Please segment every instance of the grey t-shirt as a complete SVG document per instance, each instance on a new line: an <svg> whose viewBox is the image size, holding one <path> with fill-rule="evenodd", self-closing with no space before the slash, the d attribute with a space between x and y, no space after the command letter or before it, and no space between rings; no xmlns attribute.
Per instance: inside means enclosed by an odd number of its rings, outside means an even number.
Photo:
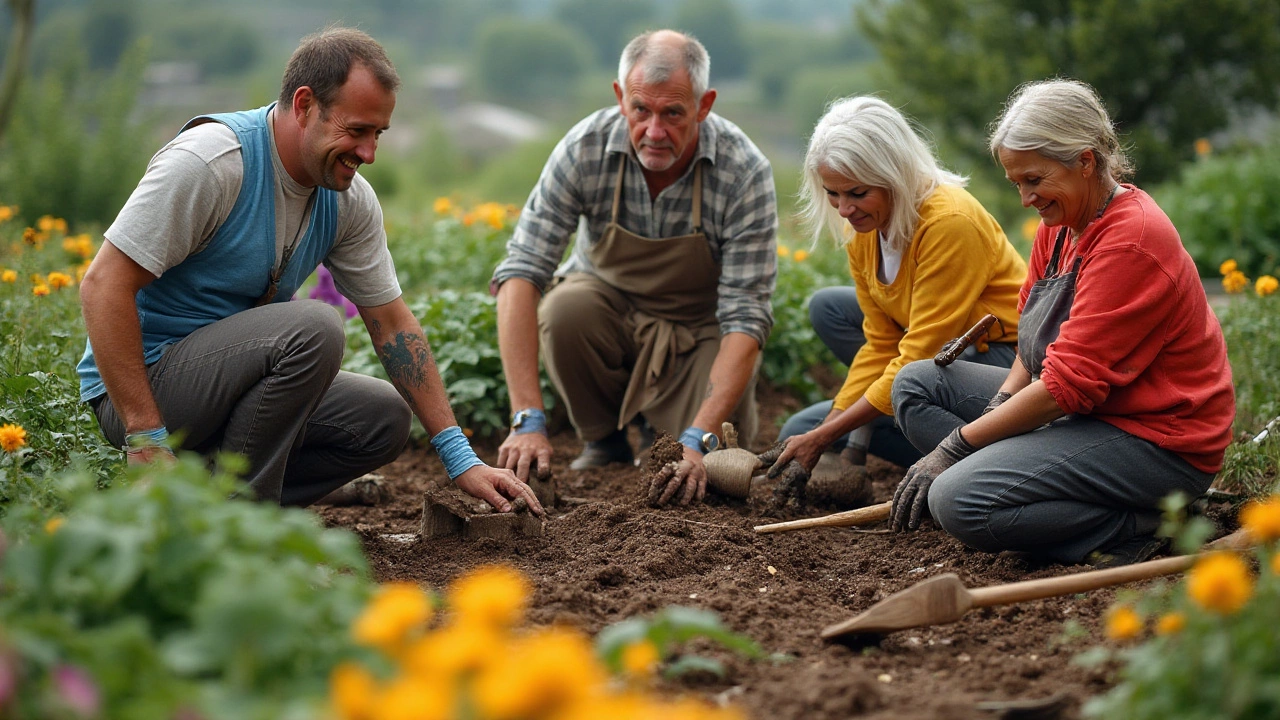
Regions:
<svg viewBox="0 0 1280 720"><path fill-rule="evenodd" d="M157 278L203 248L229 216L240 192L244 170L239 141L233 130L219 122L209 122L180 133L152 158L142 179L105 235L107 240ZM357 175L349 189L338 193L338 220L335 242L324 263L332 273L338 290L359 306L374 307L394 300L402 294L387 246L382 214L375 192L365 179ZM277 152L273 133L269 133L275 182L276 232L276 265L280 262L285 247L306 232L313 189L298 184L285 170Z"/></svg>

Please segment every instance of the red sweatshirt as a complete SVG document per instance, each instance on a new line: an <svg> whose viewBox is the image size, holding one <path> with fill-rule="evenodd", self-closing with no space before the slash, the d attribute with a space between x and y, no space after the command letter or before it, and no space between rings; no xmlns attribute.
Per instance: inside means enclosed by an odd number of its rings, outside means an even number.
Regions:
<svg viewBox="0 0 1280 720"><path fill-rule="evenodd" d="M1088 226L1076 245L1066 242L1060 267L1069 271L1076 257L1082 256L1070 317L1062 326L1057 340L1048 346L1041 379L1062 410L1069 414L1088 414L1178 454L1202 472L1219 471L1235 414L1232 378L1222 330L1208 302L1194 264L1170 220L1149 195L1131 185L1124 185L1130 191L1116 197L1102 218ZM1019 305L1020 313L1033 284L1042 277L1060 227L1039 227Z"/></svg>

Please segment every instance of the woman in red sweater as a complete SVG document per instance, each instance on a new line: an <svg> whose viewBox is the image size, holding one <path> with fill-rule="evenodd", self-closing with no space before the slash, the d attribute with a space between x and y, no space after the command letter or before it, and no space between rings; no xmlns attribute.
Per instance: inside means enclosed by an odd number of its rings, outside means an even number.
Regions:
<svg viewBox="0 0 1280 720"><path fill-rule="evenodd" d="M1224 339L1193 264L1169 218L1141 188L1120 182L1130 169L1102 103L1089 85L1058 80L1025 85L1010 99L989 144L1025 205L1042 216L1020 301L1019 360L1005 376L985 368L953 370L918 362L900 372L893 393L896 416L907 437L928 455L911 467L894 497L893 524L898 529L915 529L924 507L945 530L977 549L1027 551L1062 561L1113 565L1144 560L1158 549L1159 500L1178 490L1194 498L1206 490L1220 467L1234 417L1234 395ZM967 417L952 410L976 392L992 398L980 417Z"/></svg>

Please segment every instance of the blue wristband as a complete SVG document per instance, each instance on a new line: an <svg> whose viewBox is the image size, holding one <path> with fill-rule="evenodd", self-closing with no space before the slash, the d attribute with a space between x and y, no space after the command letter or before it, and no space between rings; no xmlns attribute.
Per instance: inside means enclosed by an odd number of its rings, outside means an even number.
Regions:
<svg viewBox="0 0 1280 720"><path fill-rule="evenodd" d="M691 426L683 431L679 438L679 442L685 446L696 451L700 454L706 454L703 448L702 437L707 433L699 428Z"/></svg>
<svg viewBox="0 0 1280 720"><path fill-rule="evenodd" d="M455 425L445 429L431 438L431 442L438 454L451 480L455 479L460 475L473 467L483 464L471 447L460 427Z"/></svg>
<svg viewBox="0 0 1280 720"><path fill-rule="evenodd" d="M524 434L534 432L539 432L546 435L546 416L542 410L534 408L527 408L516 412L513 416L512 430L513 434Z"/></svg>
<svg viewBox="0 0 1280 720"><path fill-rule="evenodd" d="M163 446L169 435L165 426L161 426L157 428L126 434L124 446L126 450L136 447L157 446Z"/></svg>

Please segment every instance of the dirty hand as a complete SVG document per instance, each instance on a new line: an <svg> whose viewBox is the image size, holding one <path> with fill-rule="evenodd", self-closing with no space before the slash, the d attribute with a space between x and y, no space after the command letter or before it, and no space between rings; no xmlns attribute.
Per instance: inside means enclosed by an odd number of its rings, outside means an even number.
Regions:
<svg viewBox="0 0 1280 720"><path fill-rule="evenodd" d="M770 479L782 478L773 491L772 505L775 510L784 507L790 499L794 497L798 505L803 506L805 502L805 494L810 472L799 461L792 459L783 462L782 458L788 447L799 435L778 442L767 450L756 457L765 465L770 467L766 477Z"/></svg>
<svg viewBox="0 0 1280 720"><path fill-rule="evenodd" d="M455 481L459 489L474 497L484 500L500 512L511 512L514 506L507 499L515 500L521 498L527 503L529 510L539 517L545 517L545 512L533 491L528 484L518 479L511 470L491 467L482 463L474 466L456 477Z"/></svg>
<svg viewBox="0 0 1280 720"><path fill-rule="evenodd" d="M533 432L517 433L513 430L500 446L497 461L499 467L514 471L517 478L523 482L528 482L531 468L535 469L536 478L545 480L551 475L551 467L552 447L547 436L541 432Z"/></svg>
<svg viewBox="0 0 1280 720"><path fill-rule="evenodd" d="M999 391L991 399L988 404L982 412L981 415L986 415L1012 397L1012 393L1004 391Z"/></svg>
<svg viewBox="0 0 1280 720"><path fill-rule="evenodd" d="M804 468L807 473L811 473L828 444L821 439L815 430L802 434L790 437L780 442L759 456L762 461L781 445L781 450L770 464L770 471L777 469L780 473L790 461L794 461ZM776 477L772 472L769 477Z"/></svg>
<svg viewBox="0 0 1280 720"><path fill-rule="evenodd" d="M705 497L707 478L702 454L686 446L682 461L668 463L660 469L651 482L649 490L649 500L652 505L663 506L673 499L679 494L679 504L683 506L695 500L700 501Z"/></svg>
<svg viewBox="0 0 1280 720"><path fill-rule="evenodd" d="M926 507L929 488L938 475L977 450L964 440L958 426L934 450L910 467L895 491L891 506L890 527L898 531L917 530Z"/></svg>

